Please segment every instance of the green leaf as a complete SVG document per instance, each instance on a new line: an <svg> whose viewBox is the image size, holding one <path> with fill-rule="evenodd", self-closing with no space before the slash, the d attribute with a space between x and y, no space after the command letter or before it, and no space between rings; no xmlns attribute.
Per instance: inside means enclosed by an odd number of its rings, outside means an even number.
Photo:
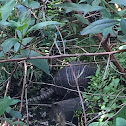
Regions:
<svg viewBox="0 0 126 126"><path fill-rule="evenodd" d="M13 110L12 109L9 113L11 116L16 118L21 119L22 117L21 113L17 111Z"/></svg>
<svg viewBox="0 0 126 126"><path fill-rule="evenodd" d="M7 51L11 51L10 50L18 41L18 39L16 38L10 38L6 40L1 44L3 45L1 45L4 53L9 52Z"/></svg>
<svg viewBox="0 0 126 126"><path fill-rule="evenodd" d="M114 36L114 35L112 27L114 26L109 27L102 30L104 31L102 32L104 37L108 37L107 36L109 33Z"/></svg>
<svg viewBox="0 0 126 126"><path fill-rule="evenodd" d="M17 99L12 99L11 103L10 104L10 105L14 105L18 103L19 102L21 101Z"/></svg>
<svg viewBox="0 0 126 126"><path fill-rule="evenodd" d="M17 52L18 52L18 51L20 47L20 43L17 42L14 46L14 51Z"/></svg>
<svg viewBox="0 0 126 126"><path fill-rule="evenodd" d="M47 60L43 59L30 59L32 60L27 60L37 67L45 72L45 73L50 74L49 67ZM22 50L21 53L21 57L30 57L41 56L43 56L38 53L32 50Z"/></svg>
<svg viewBox="0 0 126 126"><path fill-rule="evenodd" d="M121 17L122 15L122 18L124 14L125 16L126 10L126 9L124 9L118 12Z"/></svg>
<svg viewBox="0 0 126 126"><path fill-rule="evenodd" d="M20 31L25 29L28 25L29 24L23 24L23 25L16 28L17 30L21 30Z"/></svg>
<svg viewBox="0 0 126 126"><path fill-rule="evenodd" d="M31 37L26 38L22 39L22 42L23 46L22 44L21 46L21 50L24 46L23 45L27 45L33 38ZM20 47L20 43L18 41L14 46L14 51L17 52L18 51Z"/></svg>
<svg viewBox="0 0 126 126"><path fill-rule="evenodd" d="M6 110L7 114L8 113L10 112L12 108L10 107L9 106Z"/></svg>
<svg viewBox="0 0 126 126"><path fill-rule="evenodd" d="M79 11L84 12L84 15L88 13L89 12L96 11L98 11L104 8L100 6L92 6L88 4L80 4L70 3L66 2L68 3L59 4L55 6L60 7L66 9L66 11L67 13L73 11Z"/></svg>
<svg viewBox="0 0 126 126"><path fill-rule="evenodd" d="M18 27L19 24L17 22L13 21L10 20L9 22L5 21L0 21L0 25L1 27L4 26L17 27Z"/></svg>
<svg viewBox="0 0 126 126"><path fill-rule="evenodd" d="M122 118L118 117L116 119L116 126L126 126L126 120Z"/></svg>
<svg viewBox="0 0 126 126"><path fill-rule="evenodd" d="M125 119L126 121L126 105L114 118L112 122L113 124L113 126L116 126L116 121L117 117L120 117ZM110 126L111 126L111 125L110 124Z"/></svg>
<svg viewBox="0 0 126 126"><path fill-rule="evenodd" d="M85 35L91 33L95 34L96 33L102 33L102 31L106 28L113 26L118 23L119 23L119 21L112 19L101 19L103 20L99 20L92 23L88 26L82 30L81 35Z"/></svg>
<svg viewBox="0 0 126 126"><path fill-rule="evenodd" d="M126 5L126 0L112 0L108 3L115 3L119 5Z"/></svg>
<svg viewBox="0 0 126 126"><path fill-rule="evenodd" d="M36 1L32 1L29 6L31 8L39 8L40 7L40 3Z"/></svg>
<svg viewBox="0 0 126 126"><path fill-rule="evenodd" d="M30 42L32 42L30 41L34 38L32 37L26 37L28 38L24 38L22 41L22 44L25 45L26 45Z"/></svg>
<svg viewBox="0 0 126 126"><path fill-rule="evenodd" d="M98 6L101 2L101 0L95 0L92 2L92 6Z"/></svg>
<svg viewBox="0 0 126 126"><path fill-rule="evenodd" d="M4 113L10 105L12 100L10 97L6 97L1 101L0 102L0 117L3 113L4 115Z"/></svg>
<svg viewBox="0 0 126 126"><path fill-rule="evenodd" d="M21 126L27 126L24 122L20 121L16 121L12 123L16 125L13 126L17 125L16 126L18 125Z"/></svg>
<svg viewBox="0 0 126 126"><path fill-rule="evenodd" d="M100 6L92 6L88 4L87 4L85 8L84 7L85 11L84 9L84 15L85 15L89 12L102 10L104 8Z"/></svg>
<svg viewBox="0 0 126 126"><path fill-rule="evenodd" d="M100 126L104 123L102 122L94 122L90 124L88 125L90 126ZM108 126L108 124L104 124L104 126Z"/></svg>
<svg viewBox="0 0 126 126"><path fill-rule="evenodd" d="M118 35L117 38L119 40L122 42L126 42L126 35L122 36Z"/></svg>
<svg viewBox="0 0 126 126"><path fill-rule="evenodd" d="M103 19L107 18L110 19L111 17L111 13L106 9L108 8L105 8L101 10L101 12Z"/></svg>
<svg viewBox="0 0 126 126"><path fill-rule="evenodd" d="M12 0L8 2L2 7L1 12L2 10L2 21L6 21L6 20L10 14L14 7L16 3L15 4L15 0Z"/></svg>
<svg viewBox="0 0 126 126"><path fill-rule="evenodd" d="M124 34L126 35L126 19L121 19L120 24L121 29Z"/></svg>
<svg viewBox="0 0 126 126"><path fill-rule="evenodd" d="M50 25L54 25L61 24L61 23L54 21L45 21L47 22L42 22L35 25L31 27L28 31L29 32L34 30L38 30L46 26Z"/></svg>
<svg viewBox="0 0 126 126"><path fill-rule="evenodd" d="M89 23L84 17L79 14L75 14L75 17L79 19L78 20L85 24L89 24Z"/></svg>
<svg viewBox="0 0 126 126"><path fill-rule="evenodd" d="M58 4L54 6L66 9L67 12L76 11L82 11L82 12L86 10L86 8L85 8L87 4L78 4L72 3L68 2L70 3L66 2L68 3Z"/></svg>

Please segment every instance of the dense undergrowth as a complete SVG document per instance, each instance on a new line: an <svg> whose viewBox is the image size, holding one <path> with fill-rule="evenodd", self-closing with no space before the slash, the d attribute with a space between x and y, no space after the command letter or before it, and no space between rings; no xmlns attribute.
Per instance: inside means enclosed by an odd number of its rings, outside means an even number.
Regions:
<svg viewBox="0 0 126 126"><path fill-rule="evenodd" d="M93 62L97 64L98 68L94 77L93 75L89 85L86 91L82 93L84 100L88 105L88 108L85 116L82 111L77 114L81 121L80 126L122 126L126 126L126 87L124 73L121 73L117 67L116 68L111 57L112 53L107 55L102 45L101 47L101 43L110 33L108 44L112 51L118 51L115 56L122 68L126 68L125 62L126 62L125 46L126 36L126 0L74 0L70 1L54 0L45 0L41 1L27 0L0 0L0 66L0 114L1 126L5 124L9 126L10 125L22 126L29 125L47 125L39 123L39 120L35 121L27 120L32 116L27 112L27 116L22 112L28 110L28 106L24 107L22 101L20 105L20 100L27 99L27 94L30 96L35 95L42 87L47 88L47 85L38 85L33 82L45 82L52 83L52 76L68 62L73 62L77 61L82 62L89 63ZM34 113L35 107L31 108ZM72 56L69 54L76 54L76 56ZM54 58L57 54L58 58ZM39 59L35 58L39 55ZM83 119L86 117L87 121ZM93 55L87 55L91 53ZM100 55L96 53L102 53Z"/></svg>

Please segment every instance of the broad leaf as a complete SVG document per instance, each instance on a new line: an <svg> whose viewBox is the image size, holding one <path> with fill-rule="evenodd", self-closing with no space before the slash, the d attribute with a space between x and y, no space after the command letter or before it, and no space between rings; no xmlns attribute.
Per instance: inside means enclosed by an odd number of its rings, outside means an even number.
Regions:
<svg viewBox="0 0 126 126"><path fill-rule="evenodd" d="M87 20L85 18L79 14L75 14L76 18L78 18L78 20L85 24L89 24Z"/></svg>
<svg viewBox="0 0 126 126"><path fill-rule="evenodd" d="M55 6L60 7L66 9L66 11L67 13L73 11L80 11L85 13L83 14L88 14L86 13L94 11L98 11L104 8L100 6L92 6L88 4L82 4L68 3L62 3L64 4L59 4Z"/></svg>
<svg viewBox="0 0 126 126"><path fill-rule="evenodd" d="M1 27L4 26L17 27L18 27L18 23L14 21L8 21L10 22L4 21L0 21L0 25Z"/></svg>
<svg viewBox="0 0 126 126"><path fill-rule="evenodd" d="M1 12L2 10L2 21L6 21L6 20L10 14L14 7L16 3L15 4L15 0L12 0L8 2L2 7Z"/></svg>
<svg viewBox="0 0 126 126"><path fill-rule="evenodd" d="M85 15L89 12L102 10L104 8L100 6L92 6L88 4L87 4L85 8L84 7L85 11L84 9L84 15Z"/></svg>
<svg viewBox="0 0 126 126"><path fill-rule="evenodd" d="M76 11L83 11L81 12L85 11L85 8L87 4L78 4L72 3L68 2L70 3L66 2L68 3L58 4L54 6L59 7L66 9L67 12Z"/></svg>
<svg viewBox="0 0 126 126"><path fill-rule="evenodd" d="M17 42L14 46L14 51L17 52L19 50L20 46L21 46L21 49L25 46L22 46L25 45L26 45L34 38L31 37L26 38L22 39L22 43L23 45L22 45L19 44L21 43Z"/></svg>
<svg viewBox="0 0 126 126"><path fill-rule="evenodd" d="M115 3L119 5L126 5L126 0L112 0L108 3Z"/></svg>
<svg viewBox="0 0 126 126"><path fill-rule="evenodd" d="M101 2L101 0L95 0L92 2L92 6L98 6Z"/></svg>
<svg viewBox="0 0 126 126"><path fill-rule="evenodd" d="M39 8L40 7L40 3L36 1L32 1L29 6L31 8Z"/></svg>
<svg viewBox="0 0 126 126"><path fill-rule="evenodd" d="M29 24L24 24L20 26L16 28L16 29L21 31L25 29L28 25Z"/></svg>
<svg viewBox="0 0 126 126"><path fill-rule="evenodd" d="M50 25L54 25L61 24L61 23L54 21L45 21L47 22L42 22L35 25L31 27L28 31L29 32L34 30L38 30L46 26Z"/></svg>
<svg viewBox="0 0 126 126"><path fill-rule="evenodd" d="M120 24L121 29L124 34L126 35L126 19L121 19Z"/></svg>
<svg viewBox="0 0 126 126"><path fill-rule="evenodd" d="M122 118L118 117L116 119L116 126L126 126L126 120Z"/></svg>
<svg viewBox="0 0 126 126"><path fill-rule="evenodd" d="M20 10L21 14L25 13L27 11L26 7L25 7L22 5L17 5L16 7Z"/></svg>
<svg viewBox="0 0 126 126"><path fill-rule="evenodd" d="M28 38L24 38L22 41L22 44L25 45L26 45L30 42L32 42L30 41L34 38L30 37L26 37Z"/></svg>
<svg viewBox="0 0 126 126"><path fill-rule="evenodd" d="M81 35L85 35L91 33L93 34L98 33L102 33L102 31L106 28L113 26L118 23L119 23L119 21L112 19L101 19L103 20L99 20L92 23L88 26L82 30Z"/></svg>
<svg viewBox="0 0 126 126"><path fill-rule="evenodd" d="M108 8L105 8L101 10L101 12L103 19L107 18L110 19L111 17L111 13L106 9Z"/></svg>
<svg viewBox="0 0 126 126"><path fill-rule="evenodd" d="M11 99L10 97L6 97L1 101L0 102L0 117L3 113L4 115L4 113L10 105L12 100Z"/></svg>
<svg viewBox="0 0 126 126"><path fill-rule="evenodd" d="M21 119L22 117L21 113L17 111L13 110L12 109L9 113L11 116L16 118Z"/></svg>
<svg viewBox="0 0 126 126"><path fill-rule="evenodd" d="M121 17L122 15L122 18L124 14L125 16L126 10L126 9L124 9L118 12Z"/></svg>
<svg viewBox="0 0 126 126"><path fill-rule="evenodd" d="M122 42L126 42L126 35L122 36L118 35L117 37L119 41L120 40Z"/></svg>
<svg viewBox="0 0 126 126"><path fill-rule="evenodd" d="M9 52L7 51L11 51L10 50L18 41L18 39L16 38L10 38L6 40L1 44L3 45L1 45L4 53Z"/></svg>
<svg viewBox="0 0 126 126"><path fill-rule="evenodd" d="M19 102L21 101L17 99L12 99L11 103L10 104L10 105L14 105L18 103Z"/></svg>
<svg viewBox="0 0 126 126"><path fill-rule="evenodd" d="M37 67L45 72L45 73L50 74L49 67L47 60L43 59L30 59L32 60L27 60ZM38 53L32 50L22 50L21 53L21 55L19 56L24 57L30 57L41 56L43 56Z"/></svg>

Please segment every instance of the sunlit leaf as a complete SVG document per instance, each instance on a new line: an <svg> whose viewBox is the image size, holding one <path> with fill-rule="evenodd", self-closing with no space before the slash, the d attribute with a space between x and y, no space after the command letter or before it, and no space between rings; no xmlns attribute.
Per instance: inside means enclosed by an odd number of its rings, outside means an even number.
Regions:
<svg viewBox="0 0 126 126"><path fill-rule="evenodd" d="M91 33L93 34L98 33L102 33L102 31L106 28L113 26L118 23L119 23L119 21L112 19L101 19L103 20L99 20L92 23L88 26L82 30L81 35L85 35Z"/></svg>
<svg viewBox="0 0 126 126"><path fill-rule="evenodd" d="M54 21L45 21L47 22L42 22L35 25L31 27L28 31L29 32L35 30L37 30L49 25L54 25L61 24L61 23Z"/></svg>
<svg viewBox="0 0 126 126"><path fill-rule="evenodd" d="M6 21L6 20L10 14L14 7L16 3L15 4L15 0L12 0L8 2L2 7L1 12L2 10L2 21Z"/></svg>
<svg viewBox="0 0 126 126"><path fill-rule="evenodd" d="M126 45L122 45L124 46L120 46L119 49L120 50L126 50Z"/></svg>
<svg viewBox="0 0 126 126"><path fill-rule="evenodd" d="M20 31L25 29L28 25L29 24L23 24L23 25L16 28L17 30L21 30Z"/></svg>

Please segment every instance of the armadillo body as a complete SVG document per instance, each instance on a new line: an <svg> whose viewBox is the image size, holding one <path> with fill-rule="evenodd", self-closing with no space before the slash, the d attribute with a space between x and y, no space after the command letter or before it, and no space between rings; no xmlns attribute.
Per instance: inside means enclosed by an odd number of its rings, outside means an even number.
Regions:
<svg viewBox="0 0 126 126"><path fill-rule="evenodd" d="M88 82L91 80L87 77L90 76L95 75L96 69L97 69L96 65L92 64L84 65L86 64L78 64L78 65L74 63L75 64L72 64L69 66L64 67L60 70L59 71L54 77L54 84L57 86L61 86L59 87L61 88L57 88L56 86L55 91L55 92L59 94L64 94L68 92L68 91L62 88L61 87L69 88L70 89L76 89L77 85L78 82L79 87L83 88L83 89L87 88L88 84Z"/></svg>

